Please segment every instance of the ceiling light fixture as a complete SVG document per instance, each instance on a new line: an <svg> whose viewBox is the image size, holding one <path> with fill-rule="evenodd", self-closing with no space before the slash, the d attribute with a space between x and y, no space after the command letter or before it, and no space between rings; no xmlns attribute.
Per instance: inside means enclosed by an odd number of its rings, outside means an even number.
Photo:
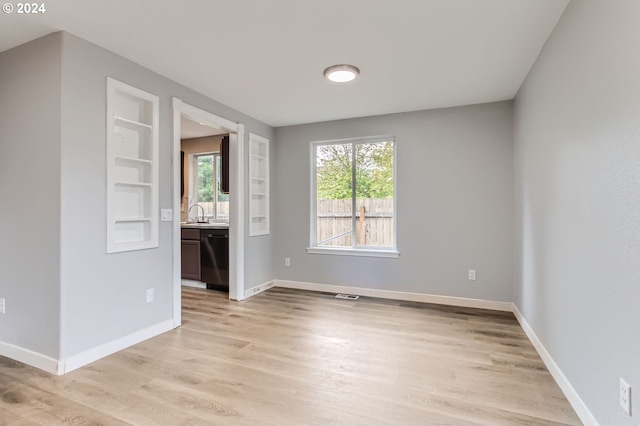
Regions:
<svg viewBox="0 0 640 426"><path fill-rule="evenodd" d="M360 71L357 67L351 65L343 64L335 65L329 67L324 70L324 74L325 78L333 82L339 83L343 83L351 81L355 79L359 75Z"/></svg>

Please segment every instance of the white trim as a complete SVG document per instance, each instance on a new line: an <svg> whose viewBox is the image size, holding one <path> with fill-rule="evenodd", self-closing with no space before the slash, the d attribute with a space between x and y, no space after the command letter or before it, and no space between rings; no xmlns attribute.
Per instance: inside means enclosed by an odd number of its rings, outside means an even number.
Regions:
<svg viewBox="0 0 640 426"><path fill-rule="evenodd" d="M61 361L63 366L61 374L65 374L119 351L156 336L171 330L175 328L173 320L167 320L157 324L116 339L112 341L95 347Z"/></svg>
<svg viewBox="0 0 640 426"><path fill-rule="evenodd" d="M578 416L585 426L599 426L599 424L570 382L553 359L515 304L510 302L504 302L436 295L417 293L401 292L364 288L323 284L275 279L274 286L278 287L334 293L344 293L371 297L439 304L466 307L512 312L554 379Z"/></svg>
<svg viewBox="0 0 640 426"><path fill-rule="evenodd" d="M109 77L107 77L106 86L107 111L106 120L106 192L107 196L106 215L106 223L107 239L106 254L153 248L157 248L159 244L159 168L158 164L159 156L159 97L155 95ZM151 179L144 182L123 182L119 180L115 167L116 160L122 157L116 153L115 145L121 144L116 136L115 125L121 126L123 123L127 123L126 127L132 126L138 129L143 129L150 132L150 140L146 135L141 143L151 146L151 158L136 157L127 159L144 163L151 168ZM144 217L121 218L115 192L119 185L144 187L145 191L150 191L150 198L142 197L143 210L148 211ZM135 98L149 103L151 107L151 123L134 121L118 114L117 107L117 99L122 96ZM116 223L143 224L149 224L150 229L147 237L143 232L138 234L139 239L132 241L116 241Z"/></svg>
<svg viewBox="0 0 640 426"><path fill-rule="evenodd" d="M182 114L186 115L194 121L202 122L209 126L231 132L237 132L238 130L239 124L216 115L196 107L183 102L179 99L174 97L173 99L179 100L181 106L180 110Z"/></svg>
<svg viewBox="0 0 640 426"><path fill-rule="evenodd" d="M214 200L217 200L217 191L219 188L219 183L217 175L218 170L217 163L217 159L221 157L221 151L204 151L202 152L188 154L187 162L188 162L190 171L188 187L190 196L188 203L189 209L200 202L198 199L198 181L197 177L199 172L198 163L198 157L211 156L212 158L212 168L213 188L215 189ZM212 202L213 214L208 217L203 210L203 219L206 217L215 221L222 221L223 219L218 219L218 201ZM198 210L196 207L195 217L191 217L189 211L187 212L188 220L198 220Z"/></svg>
<svg viewBox="0 0 640 426"><path fill-rule="evenodd" d="M309 168L310 172L309 189L309 201L310 205L309 218L309 245L314 245L316 241L317 229L317 222L316 218L317 206L317 198L316 194L317 190L317 166L315 156L317 151L312 141L309 146Z"/></svg>
<svg viewBox="0 0 640 426"><path fill-rule="evenodd" d="M306 252L313 254L334 254L379 257L399 257L397 246L397 167L397 146L396 135L383 135L327 140L310 141L310 168L311 172L310 181L310 219L309 236L310 246ZM394 191L393 202L394 206L393 223L393 244L381 250L367 246L360 246L356 243L356 194L352 191L351 197L352 225L351 229L352 241L352 247L341 247L347 249L343 252L333 251L326 253L322 252L327 248L318 245L317 236L317 162L316 154L318 146L326 145L349 144L353 145L377 143L381 142L393 142L393 185ZM355 158L355 148L352 152L352 183L356 181ZM378 254L383 251L390 255Z"/></svg>
<svg viewBox="0 0 640 426"><path fill-rule="evenodd" d="M469 307L511 312L513 304L509 302L492 301L488 300L417 293L384 290L365 288L323 284L283 280L275 279L274 285L279 287L335 293L345 293L370 297L438 304L465 307Z"/></svg>
<svg viewBox="0 0 640 426"><path fill-rule="evenodd" d="M52 374L59 375L63 373L60 370L61 364L57 359L17 346L4 342L0 342L0 355L4 356L31 366Z"/></svg>
<svg viewBox="0 0 640 426"><path fill-rule="evenodd" d="M318 145L345 144L343 143L364 144L382 142L395 141L396 136L393 134L382 134L384 135L363 136L359 137L345 138L313 141L310 143Z"/></svg>
<svg viewBox="0 0 640 426"><path fill-rule="evenodd" d="M265 291L273 287L274 285L274 280L270 280L272 281L269 281L259 285L246 290L244 293L244 297L245 299Z"/></svg>
<svg viewBox="0 0 640 426"><path fill-rule="evenodd" d="M232 300L242 300L244 297L244 247L245 227L247 222L245 211L245 190L246 186L245 173L245 147L244 124L237 124L237 133L230 135L230 162L235 165L235 172L230 175L230 233L233 233L235 237L230 240L230 275L229 298ZM235 261L235 269L233 265Z"/></svg>
<svg viewBox="0 0 640 426"><path fill-rule="evenodd" d="M181 326L181 228L180 224L181 218L181 198L177 195L181 193L180 177L181 173L181 157L180 153L181 149L181 112L184 105L180 99L172 97L173 121L173 137L172 162L172 208L173 212L172 233L172 271L173 293L173 315L174 327Z"/></svg>
<svg viewBox="0 0 640 426"><path fill-rule="evenodd" d="M153 337L171 330L175 328L173 320L167 320L153 326L138 331L101 345L97 346L66 359L57 360L51 357L20 347L4 342L0 342L0 355L4 356L42 370L55 375L63 375L114 353Z"/></svg>
<svg viewBox="0 0 640 426"><path fill-rule="evenodd" d="M249 235L250 237L270 234L270 156L269 139L250 132L249 135L249 212ZM257 203L254 199L255 194L253 189L255 177L262 179L265 187L264 192L260 195L264 198L260 200L266 204L266 211L258 212ZM258 171L254 169L254 160L260 161L264 161L264 170L261 176ZM254 219L260 219L261 214L267 216L262 218L265 222L262 229L254 227ZM254 151L256 145L263 145L265 150L264 156L258 156Z"/></svg>
<svg viewBox="0 0 640 426"><path fill-rule="evenodd" d="M570 382L556 363L545 347L519 310L517 306L513 303L513 312L523 330L535 348L545 364L547 368L582 422L587 426L599 426L599 424Z"/></svg>
<svg viewBox="0 0 640 426"><path fill-rule="evenodd" d="M395 258L398 258L400 254L397 250L383 250L342 247L309 247L305 250L310 254L333 255L360 256L365 257Z"/></svg>
<svg viewBox="0 0 640 426"><path fill-rule="evenodd" d="M181 285L183 286L195 288L206 289L206 283L200 281L185 279L181 279Z"/></svg>
<svg viewBox="0 0 640 426"><path fill-rule="evenodd" d="M181 239L180 216L180 184L180 138L181 116L185 116L195 121L229 132L230 140L230 161L232 165L230 176L230 216L229 221L230 243L229 264L230 268L229 291L229 298L235 300L242 300L238 295L244 295L244 240L246 219L245 214L245 191L244 124L236 123L185 103L180 98L172 97L173 117L173 204L174 215L173 222L173 309L174 325L178 327L181 323L181 280L180 243Z"/></svg>

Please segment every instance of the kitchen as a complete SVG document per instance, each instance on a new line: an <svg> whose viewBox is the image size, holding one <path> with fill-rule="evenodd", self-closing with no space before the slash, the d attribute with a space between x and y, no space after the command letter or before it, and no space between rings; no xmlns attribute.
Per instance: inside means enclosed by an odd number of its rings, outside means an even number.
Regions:
<svg viewBox="0 0 640 426"><path fill-rule="evenodd" d="M181 271L182 285L226 292L229 290L229 135L223 131L189 119L183 116L181 120L181 139L180 143L181 159L180 205L181 239Z"/></svg>

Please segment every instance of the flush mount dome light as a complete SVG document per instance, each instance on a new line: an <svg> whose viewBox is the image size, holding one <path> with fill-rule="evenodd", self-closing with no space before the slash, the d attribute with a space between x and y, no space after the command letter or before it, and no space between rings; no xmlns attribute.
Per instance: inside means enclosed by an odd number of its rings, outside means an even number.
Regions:
<svg viewBox="0 0 640 426"><path fill-rule="evenodd" d="M339 83L343 83L348 82L354 80L358 76L360 72L358 68L354 66L345 64L331 66L325 69L323 75L329 80L333 82Z"/></svg>

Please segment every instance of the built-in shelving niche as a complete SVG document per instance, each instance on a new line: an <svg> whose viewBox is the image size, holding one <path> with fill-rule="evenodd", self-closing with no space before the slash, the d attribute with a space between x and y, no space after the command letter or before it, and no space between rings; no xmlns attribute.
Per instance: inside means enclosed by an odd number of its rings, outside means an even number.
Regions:
<svg viewBox="0 0 640 426"><path fill-rule="evenodd" d="M107 78L107 147L106 151L107 187L107 253L153 248L158 246L158 141L159 97L110 78Z"/></svg>
<svg viewBox="0 0 640 426"><path fill-rule="evenodd" d="M250 150L250 236L266 235L270 233L269 179L269 140L251 132L249 136Z"/></svg>

